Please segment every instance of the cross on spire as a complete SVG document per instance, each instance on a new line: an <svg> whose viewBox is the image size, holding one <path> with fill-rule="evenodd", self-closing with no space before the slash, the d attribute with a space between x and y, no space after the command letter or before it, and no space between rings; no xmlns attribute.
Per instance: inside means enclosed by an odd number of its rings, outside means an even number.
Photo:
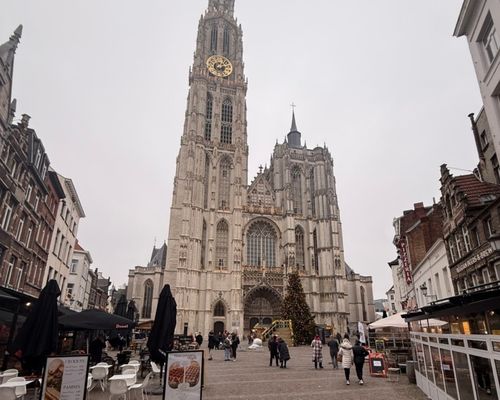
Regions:
<svg viewBox="0 0 500 400"><path fill-rule="evenodd" d="M297 107L295 103L293 101L290 106L292 107L292 112L294 113L295 108Z"/></svg>

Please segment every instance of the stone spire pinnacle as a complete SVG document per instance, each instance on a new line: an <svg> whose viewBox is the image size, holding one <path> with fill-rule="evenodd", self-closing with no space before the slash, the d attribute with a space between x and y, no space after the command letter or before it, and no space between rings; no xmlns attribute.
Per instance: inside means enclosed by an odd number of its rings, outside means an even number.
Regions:
<svg viewBox="0 0 500 400"><path fill-rule="evenodd" d="M209 10L214 9L220 11L227 12L232 15L234 14L234 6L235 0L209 0Z"/></svg>
<svg viewBox="0 0 500 400"><path fill-rule="evenodd" d="M288 143L290 147L300 148L301 146L301 133L298 131L295 116L294 109L292 112L292 122L291 129L287 136L288 138Z"/></svg>
<svg viewBox="0 0 500 400"><path fill-rule="evenodd" d="M1 45L0 46L0 58L8 69L10 73L12 72L14 57L15 52L19 43L22 33L22 25L19 25L16 29L13 34L10 38L9 41Z"/></svg>

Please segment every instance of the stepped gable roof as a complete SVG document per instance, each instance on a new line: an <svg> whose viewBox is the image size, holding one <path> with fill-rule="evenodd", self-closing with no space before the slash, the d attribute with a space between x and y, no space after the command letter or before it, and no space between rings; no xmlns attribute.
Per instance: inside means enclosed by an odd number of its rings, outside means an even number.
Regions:
<svg viewBox="0 0 500 400"><path fill-rule="evenodd" d="M153 247L153 249L150 261L148 264L148 267L154 267L159 266L163 267L166 266L167 248L167 246L165 242L164 242L162 246L159 248Z"/></svg>
<svg viewBox="0 0 500 400"><path fill-rule="evenodd" d="M469 205L472 206L481 206L485 204L485 201L481 198L484 196L491 195L500 196L500 185L480 181L474 174L468 174L454 177L453 182L457 191L462 192L465 196Z"/></svg>

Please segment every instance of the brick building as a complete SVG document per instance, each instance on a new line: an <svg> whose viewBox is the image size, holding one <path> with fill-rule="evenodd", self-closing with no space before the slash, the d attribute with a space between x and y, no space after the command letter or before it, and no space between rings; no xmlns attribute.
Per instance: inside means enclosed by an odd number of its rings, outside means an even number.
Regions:
<svg viewBox="0 0 500 400"><path fill-rule="evenodd" d="M445 165L441 165L441 186L442 200L445 212L443 232L450 263L451 276L456 292L461 293L465 290L480 285L500 280L500 256L493 249L490 242L500 231L500 185L490 183L479 180L477 176L473 174L454 177Z"/></svg>

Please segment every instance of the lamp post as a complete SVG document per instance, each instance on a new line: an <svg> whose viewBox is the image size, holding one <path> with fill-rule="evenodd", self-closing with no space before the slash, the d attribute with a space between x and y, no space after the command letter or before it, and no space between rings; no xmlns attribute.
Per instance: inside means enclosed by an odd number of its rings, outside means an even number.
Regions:
<svg viewBox="0 0 500 400"><path fill-rule="evenodd" d="M437 301L437 295L429 294L431 295L426 294L428 293L428 289L425 282L421 285L420 284L420 289L424 297L429 297L431 300L432 303L434 297L434 301Z"/></svg>

